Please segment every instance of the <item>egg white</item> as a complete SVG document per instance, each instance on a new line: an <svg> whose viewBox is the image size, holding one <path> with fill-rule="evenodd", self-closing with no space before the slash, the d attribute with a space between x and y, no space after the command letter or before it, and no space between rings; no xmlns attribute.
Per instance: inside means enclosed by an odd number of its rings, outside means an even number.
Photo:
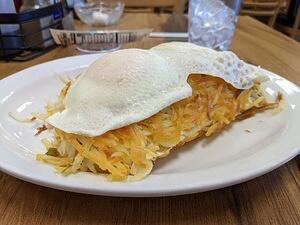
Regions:
<svg viewBox="0 0 300 225"><path fill-rule="evenodd" d="M172 42L159 45L149 50L135 49L129 49L121 50L107 54L94 62L88 68L76 82L71 87L66 96L65 103L65 109L61 112L55 114L48 118L47 122L53 126L66 132L89 136L98 136L110 130L116 129L145 119L155 114L164 108L180 100L188 97L192 95L192 90L187 81L189 74L193 73L206 74L219 77L239 89L245 89L251 87L257 72L257 68L242 61L233 53L228 51L224 52L219 52L189 43L177 42Z"/></svg>

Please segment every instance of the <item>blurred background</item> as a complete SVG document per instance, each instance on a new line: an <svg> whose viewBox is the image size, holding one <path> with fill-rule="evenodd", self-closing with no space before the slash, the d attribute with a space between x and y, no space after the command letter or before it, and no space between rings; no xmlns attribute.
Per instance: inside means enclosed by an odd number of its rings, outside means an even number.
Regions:
<svg viewBox="0 0 300 225"><path fill-rule="evenodd" d="M110 0L103 1L97 0L0 0L0 59L11 60L28 60L56 47L48 28L71 30L85 29L100 30L110 29L109 27L117 24L124 13L174 14L174 18L185 16L188 20L188 41L204 46L220 50L228 50L230 45L238 15L248 15L300 42L300 0L183 0L121 0L123 1Z"/></svg>

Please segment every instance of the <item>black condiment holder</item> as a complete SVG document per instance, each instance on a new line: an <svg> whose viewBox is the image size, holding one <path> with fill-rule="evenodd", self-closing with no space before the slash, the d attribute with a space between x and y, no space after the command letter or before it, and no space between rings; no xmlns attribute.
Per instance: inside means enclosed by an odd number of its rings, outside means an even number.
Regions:
<svg viewBox="0 0 300 225"><path fill-rule="evenodd" d="M0 29L0 58L7 61L11 60L22 61L28 60L38 56L52 49L55 45L52 37L50 34L50 28L61 29L63 28L62 19L64 18L65 10L65 6L63 1L49 6L26 12L16 13L0 13L0 28L7 26L12 26L16 27L14 32L7 33L3 33L2 29ZM28 30L23 28L27 25L40 22L44 18L51 18L48 16L53 16L53 22L49 22L48 26L41 26L36 29L31 30L30 26L27 26ZM43 38L43 34L47 34L47 38ZM37 41L36 37L41 40Z"/></svg>

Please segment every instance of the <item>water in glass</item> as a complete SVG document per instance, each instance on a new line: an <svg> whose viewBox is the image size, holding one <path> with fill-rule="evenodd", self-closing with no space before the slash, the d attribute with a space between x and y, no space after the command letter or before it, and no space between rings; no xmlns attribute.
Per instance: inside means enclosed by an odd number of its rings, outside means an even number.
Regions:
<svg viewBox="0 0 300 225"><path fill-rule="evenodd" d="M229 49L234 31L241 0L189 0L189 41L199 45L211 48L218 50L227 50Z"/></svg>

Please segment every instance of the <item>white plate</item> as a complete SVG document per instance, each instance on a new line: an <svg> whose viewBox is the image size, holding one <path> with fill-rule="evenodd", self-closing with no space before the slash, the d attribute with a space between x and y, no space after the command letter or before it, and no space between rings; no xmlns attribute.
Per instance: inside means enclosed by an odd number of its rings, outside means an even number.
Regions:
<svg viewBox="0 0 300 225"><path fill-rule="evenodd" d="M245 181L271 171L289 160L299 153L300 141L299 135L300 121L300 92L298 87L280 76L269 73L270 81L265 83L266 90L270 96L275 96L277 91L281 91L284 95L286 101L285 110L281 113L275 116L268 112L259 114L252 118L239 122L234 123L218 135L211 138L194 141L173 152L166 158L160 160L156 163L151 175L140 181L131 183L113 182L107 182L103 176L86 173L80 173L66 177L56 173L50 165L39 162L34 159L36 153L44 151L39 140L46 135L34 136L36 125L19 123L8 116L8 112L18 112L22 115L27 115L33 112L42 111L46 100L54 99L62 86L58 76L62 74L76 75L100 55L87 55L66 58L45 63L26 69L0 81L0 169L8 174L33 183L62 190L100 195L119 196L158 196L175 195L206 191L231 185ZM251 133L245 131L250 129Z"/></svg>

